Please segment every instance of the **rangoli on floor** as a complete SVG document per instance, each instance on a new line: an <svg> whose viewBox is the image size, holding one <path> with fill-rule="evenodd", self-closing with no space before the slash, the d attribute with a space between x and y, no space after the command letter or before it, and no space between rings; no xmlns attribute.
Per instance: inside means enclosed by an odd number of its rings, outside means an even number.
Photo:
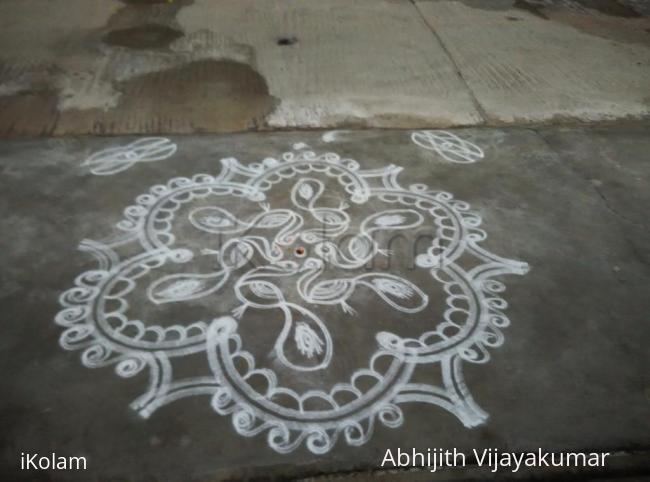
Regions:
<svg viewBox="0 0 650 482"><path fill-rule="evenodd" d="M56 322L65 327L60 342L65 349L80 350L83 364L89 368L113 365L121 378L147 373L150 383L131 407L146 418L162 406L189 396L208 395L214 412L231 417L236 432L247 437L264 435L270 448L285 454L304 444L312 453L327 453L340 438L354 447L369 441L377 424L393 428L403 425L402 404L413 402L432 404L451 412L468 428L483 424L488 416L474 401L463 380L463 364L488 362L490 350L504 343L502 331L508 324L501 275L527 273L528 264L499 257L480 246L486 237L479 215L450 194L418 183L403 187L398 181L401 166L364 169L358 162L330 152L317 154L301 143L282 155L245 165L232 158L222 159L219 173L176 178L150 188L127 207L112 239L99 241L83 240L79 248L94 256L98 266L77 276L74 287L62 294ZM410 241L410 256L397 247L396 239Z"/></svg>

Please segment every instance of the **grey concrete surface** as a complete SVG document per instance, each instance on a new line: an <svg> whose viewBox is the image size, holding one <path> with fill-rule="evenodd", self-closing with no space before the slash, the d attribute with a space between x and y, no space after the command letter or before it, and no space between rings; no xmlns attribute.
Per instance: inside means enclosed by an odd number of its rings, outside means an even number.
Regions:
<svg viewBox="0 0 650 482"><path fill-rule="evenodd" d="M468 91L452 63L415 8L408 2L379 1L275 2L188 1L126 2L68 2L32 0L0 4L2 58L3 114L0 131L7 135L167 132L226 132L261 128L314 127L363 125L400 127L427 123L462 125L482 122ZM163 97L171 100L167 103L157 102ZM227 68L233 62L239 71Z"/></svg>
<svg viewBox="0 0 650 482"><path fill-rule="evenodd" d="M650 279L649 184L650 127L644 123L605 127L461 129L452 132L481 148L485 156L473 164L454 163L412 142L410 131L306 132L170 137L179 149L168 159L135 163L106 176L91 173L101 165L83 165L94 152L132 142L132 137L50 139L0 142L0 230L2 236L0 309L4 328L0 343L0 367L4 393L0 398L1 480L211 481L244 478L305 477L366 479L373 476L387 448L500 448L504 450L579 450L616 452L610 472L592 472L580 477L648 474L650 398L650 327L648 323ZM303 444L281 455L270 448L265 434L248 437L237 434L230 417L217 414L207 394L181 398L142 418L128 405L147 389L147 369L125 378L115 375L115 363L90 369L79 358L96 331L83 334L76 350L63 350L58 341L65 328L53 321L62 308L58 299L80 273L98 267L90 254L76 249L81 239L109 239L121 231L114 228L136 197L171 178L219 173L221 158L235 157L244 165L307 149L302 142L318 153L331 152L357 160L363 170L396 164L404 168L398 177L402 186L420 182L467 202L481 218L487 238L479 244L496 255L529 263L528 274L496 276L506 287L508 325L503 345L489 350L490 360L484 364L463 363L465 382L476 403L490 418L471 429L442 407L425 403L402 403L403 424L393 428L377 423L369 440L359 447L349 446L342 436L325 455L313 454ZM391 308L371 292L349 299L358 316L347 314L336 305L320 312L332 337L335 356L325 371L291 370L281 364L272 345L282 323L264 310L247 310L238 323L245 345L255 353L258 366L278 371L282 383L298 391L326 389L350 376L377 347L377 330L421 330L421 316L402 314L390 319ZM221 294L153 307L142 288L130 295L130 315L163 325L216 318L232 307ZM17 470L21 451L88 456L88 471L24 473ZM210 254L198 255L210 243L192 234L188 222L177 227L178 243L197 254L190 271L203 272L211 265ZM204 352L184 357L174 373L211 373ZM413 277L430 295L432 309L439 314L443 301L435 282ZM441 377L435 365L423 364L413 381L436 384ZM412 258L395 248L389 273L400 273ZM473 470L463 473L438 473L439 480L490 476ZM414 474L379 472L387 480L418 480ZM243 202L225 206L244 217L249 207ZM290 184L284 194L271 198L274 205L287 200ZM115 246L130 256L138 251L126 245ZM380 204L358 208L367 216ZM325 192L340 194L335 183ZM420 480L431 480L431 474L419 473Z"/></svg>
<svg viewBox="0 0 650 482"><path fill-rule="evenodd" d="M442 40L489 122L511 123L557 121L569 119L587 121L645 116L649 113L649 96L650 37L648 31L650 20L616 2L564 1L448 1L424 1L416 2L427 21Z"/></svg>
<svg viewBox="0 0 650 482"><path fill-rule="evenodd" d="M0 3L0 137L89 134L194 133L300 128L353 127L413 128L549 122L558 119L595 121L647 117L650 58L647 9L639 2L575 0L424 1L394 0L335 0L266 2L214 0L6 0Z"/></svg>

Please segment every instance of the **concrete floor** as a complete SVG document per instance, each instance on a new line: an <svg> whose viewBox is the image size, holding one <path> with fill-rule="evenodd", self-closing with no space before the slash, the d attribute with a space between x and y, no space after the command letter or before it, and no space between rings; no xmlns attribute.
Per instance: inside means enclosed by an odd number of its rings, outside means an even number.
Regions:
<svg viewBox="0 0 650 482"><path fill-rule="evenodd" d="M536 123L563 120L597 121L648 117L649 108L650 21L643 3L587 0L511 0L479 1L339 0L260 2L249 0L3 0L0 9L0 137L51 135L226 132L294 128L361 127L411 128Z"/></svg>
<svg viewBox="0 0 650 482"><path fill-rule="evenodd" d="M650 7L641 0L281 0L1 0L0 5L0 311L4 322L0 345L0 480L133 482L296 479L303 480L516 480L538 478L635 481L650 477L650 299L650 67ZM437 472L378 469L386 448L436 448L613 452L606 470L490 472L473 464L463 470ZM21 451L88 457L88 471L18 472Z"/></svg>
<svg viewBox="0 0 650 482"><path fill-rule="evenodd" d="M0 264L2 314L6 323L0 343L0 368L4 385L0 411L3 480L207 481L238 478L308 477L335 473L361 481L379 466L386 448L482 448L608 451L616 454L606 475L640 475L648 471L650 399L650 326L647 322L650 305L649 167L650 127L643 123L605 127L475 128L454 130L466 151L431 150L431 134L399 130L175 136L139 157L105 149L127 145L140 138L67 138L0 142L0 230L3 242ZM326 430L324 455L303 439L291 446L267 438L268 428L252 434L260 419L232 419L218 391L224 346L214 327L196 343L175 342L153 351L139 344L153 333L99 328L93 315L80 316L73 308L86 306L83 287L104 283L90 274L76 283L82 291L65 292L76 285L74 279L87 270L122 270L112 254L129 263L146 252L121 220L137 220L150 203L142 193L163 194L167 180L203 174L215 176L223 169L219 159L235 157L245 169L270 157L291 164L310 150L356 160L362 170L400 165L399 185L424 184L435 191L446 191L471 206L455 205L444 195L440 204L472 219L481 219L485 237L478 245L495 255L501 270L490 276L508 287L503 293L475 283L471 291L506 301L498 309L511 325L493 331L505 339L469 337L484 363L473 363L468 352L455 379L468 387L457 404L413 403L396 395L407 389L406 382L440 387L449 396L443 366L457 355L420 360L382 403L363 412L377 418L372 433L363 425L366 437L359 446L351 445L338 425ZM345 312L342 305L302 303L322 320L324 329L302 312L309 328L277 345L283 324L280 310L249 307L235 322L242 345L255 359L256 367L276 372L279 384L298 393L323 390L350 379L379 348L377 334L385 330L407 338L436 327L427 319L441 320L446 301L441 282L410 263L427 245L410 252L416 235L442 235L429 220L417 228L404 229L389 256L377 254L372 273L397 275L423 289L430 300L425 310L407 313L419 304L416 290L373 290L361 286L346 300L358 313ZM192 285L159 282L161 277L213 272L215 237L224 221L224 212L204 211L213 204L200 197L191 201L184 197L173 223L174 246L192 251L195 259L168 263L153 255L150 273L135 279L133 288L123 288L129 320L141 320L144 329L229 317L239 304L233 294L246 275L235 271L221 290L192 298ZM326 180L331 176L314 171L290 177L267 192L271 211L289 202L289 193L335 215L342 199L352 195L335 181L327 184L327 195L318 195L318 184L295 187L301 178ZM88 472L16 473L18 454L23 451L85 455L90 462ZM410 222L411 212L372 214L384 209L418 209L373 199L349 205L350 227L354 233L369 216L383 229ZM241 197L218 203L242 219L259 211L258 202ZM151 398L142 398L156 369L166 372L166 362L172 366L173 380ZM472 467L464 472L439 472L438 480L491 476ZM365 268L343 269L335 264L323 277L331 279L370 272ZM287 277L282 289L287 302L299 303L296 278ZM430 473L384 473L385 480L431 480ZM321 256L310 251L301 259L290 242L281 258L299 263ZM95 260L85 238L113 246ZM467 270L473 263L464 257L457 264ZM278 406L291 408L293 401L279 398ZM173 384L189 380L192 391ZM333 349L331 360L325 361L327 346ZM249 406L240 399L234 411ZM167 185L182 188L189 180ZM317 243L302 242L311 251Z"/></svg>

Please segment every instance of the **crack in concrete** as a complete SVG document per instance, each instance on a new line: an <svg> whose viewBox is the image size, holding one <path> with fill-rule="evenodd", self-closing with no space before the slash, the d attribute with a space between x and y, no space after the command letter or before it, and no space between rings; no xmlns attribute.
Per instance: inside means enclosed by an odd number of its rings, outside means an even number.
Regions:
<svg viewBox="0 0 650 482"><path fill-rule="evenodd" d="M598 187L591 183L583 176L579 174L582 179L589 183L601 199L608 210L621 219L635 226L645 229L650 229L650 225L639 223L630 219L621 213L612 206L607 198Z"/></svg>
<svg viewBox="0 0 650 482"><path fill-rule="evenodd" d="M421 20L439 44L441 48L453 66L457 76L461 80L469 95L473 105L481 119L481 123L475 125L483 125L487 123L489 119L489 117L486 111L481 104L465 78L459 66L453 56L440 36L426 19L426 18L418 6L415 0L410 0L410 2L413 6Z"/></svg>
<svg viewBox="0 0 650 482"><path fill-rule="evenodd" d="M617 218L627 223L645 230L650 230L650 225L639 223L627 217L621 213L611 205L607 197L597 187L578 170L572 164L569 159L564 165L567 166L569 172L582 181L591 187L591 188L601 200L605 208ZM529 130L538 136L551 152L552 152L560 159L566 159L559 150L556 149L546 138L543 134L536 129L530 127Z"/></svg>

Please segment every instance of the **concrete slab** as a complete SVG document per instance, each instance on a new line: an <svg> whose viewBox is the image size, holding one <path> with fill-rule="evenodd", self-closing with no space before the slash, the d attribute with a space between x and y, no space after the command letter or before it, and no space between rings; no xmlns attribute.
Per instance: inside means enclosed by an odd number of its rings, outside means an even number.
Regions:
<svg viewBox="0 0 650 482"><path fill-rule="evenodd" d="M607 130L466 129L449 132L380 131L323 133L312 132L152 138L74 138L0 142L1 311L6 322L0 345L0 366L5 394L0 400L3 480L33 480L34 473L17 472L21 451L88 456L87 472L43 472L44 480L215 480L248 477L302 476L376 470L388 448L436 448L526 450L642 451L650 446L650 436L643 421L650 416L648 293L650 286L646 197L650 169L636 159L650 148L647 125ZM649 470L647 452L640 459L625 457L629 476ZM638 189L616 189L617 181L633 176ZM422 334L439 328L446 319L446 330L415 341ZM351 243L332 246L326 242L347 235ZM243 381L253 362L260 371ZM269 396L275 384L288 390ZM323 394L338 386L332 399Z"/></svg>
<svg viewBox="0 0 650 482"><path fill-rule="evenodd" d="M637 11L616 2L562 1L504 1L484 2L471 0L457 1L425 1L417 1L417 6L452 56L465 80L491 123L498 123L559 121L568 119L597 120L647 116L650 111L649 94L650 38L647 33L650 26L650 18L641 16Z"/></svg>
<svg viewBox="0 0 650 482"><path fill-rule="evenodd" d="M0 6L0 137L25 137L46 135L228 132L290 128L359 127L412 128L550 121L568 119L585 121L648 116L649 18L644 7L634 3L564 0L434 1L380 0L265 3L227 0L123 1L6 0Z"/></svg>
<svg viewBox="0 0 650 482"><path fill-rule="evenodd" d="M178 21L190 37L209 32L211 43L206 48L228 43L249 45L255 53L255 64L268 83L270 93L281 102L267 120L270 127L330 127L350 125L384 127L409 127L425 125L458 125L479 123L481 119L472 102L472 98L448 57L410 2L363 0L359 1L331 0L319 2L286 1L279 4L263 4L250 0L239 3L206 1L201 0L182 10ZM278 46L278 40L284 38L296 40L291 46Z"/></svg>
<svg viewBox="0 0 650 482"><path fill-rule="evenodd" d="M267 128L349 126L410 127L425 125L468 125L482 122L469 91L449 58L411 2L382 0L262 3L221 1L84 1L79 9L62 0L3 1L0 11L4 29L0 30L0 92L0 137L40 135L158 133L228 132Z"/></svg>

